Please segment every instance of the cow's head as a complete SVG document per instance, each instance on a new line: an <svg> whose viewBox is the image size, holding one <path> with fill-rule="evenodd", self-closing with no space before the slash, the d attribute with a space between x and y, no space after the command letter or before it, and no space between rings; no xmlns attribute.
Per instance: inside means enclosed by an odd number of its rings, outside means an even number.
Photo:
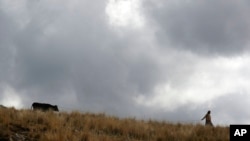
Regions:
<svg viewBox="0 0 250 141"><path fill-rule="evenodd" d="M56 104L54 107L53 105L53 110L55 111L59 111L58 107L57 106Z"/></svg>

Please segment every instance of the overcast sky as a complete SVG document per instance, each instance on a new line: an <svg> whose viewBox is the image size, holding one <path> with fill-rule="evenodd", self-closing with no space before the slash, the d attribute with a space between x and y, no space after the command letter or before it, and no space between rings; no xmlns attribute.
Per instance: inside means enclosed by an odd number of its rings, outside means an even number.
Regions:
<svg viewBox="0 0 250 141"><path fill-rule="evenodd" d="M12 0L0 0L0 104L7 106L29 109L33 102L42 102L57 105L61 111L78 110L82 112L100 112L121 117L135 117L139 119L149 119L179 122L204 123L200 120L208 110L211 110L212 120L216 125L243 124L250 124L250 80L250 2L245 0L135 0Z"/></svg>

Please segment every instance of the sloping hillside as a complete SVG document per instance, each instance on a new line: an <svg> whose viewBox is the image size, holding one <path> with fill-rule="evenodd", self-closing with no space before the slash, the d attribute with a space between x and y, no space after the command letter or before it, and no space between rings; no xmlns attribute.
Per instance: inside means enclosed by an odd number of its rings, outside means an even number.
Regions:
<svg viewBox="0 0 250 141"><path fill-rule="evenodd" d="M132 119L120 119L115 117L111 117L104 114L97 114L73 112L69 113L62 113L46 112L26 110L17 110L13 108L0 108L0 140L3 141L229 141L229 127L206 127L202 125L178 124L154 121L147 121Z"/></svg>

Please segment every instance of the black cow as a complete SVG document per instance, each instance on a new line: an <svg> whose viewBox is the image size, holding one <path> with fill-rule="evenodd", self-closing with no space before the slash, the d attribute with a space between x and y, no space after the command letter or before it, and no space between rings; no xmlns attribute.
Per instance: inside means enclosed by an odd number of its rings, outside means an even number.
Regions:
<svg viewBox="0 0 250 141"><path fill-rule="evenodd" d="M34 110L49 111L50 110L55 111L59 111L57 105L53 105L45 103L40 103L34 102L31 107L32 109L33 107L33 111Z"/></svg>

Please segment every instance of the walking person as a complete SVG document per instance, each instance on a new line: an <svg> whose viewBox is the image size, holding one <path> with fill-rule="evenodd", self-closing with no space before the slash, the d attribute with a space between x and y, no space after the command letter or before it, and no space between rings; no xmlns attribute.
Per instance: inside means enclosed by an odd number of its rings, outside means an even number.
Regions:
<svg viewBox="0 0 250 141"><path fill-rule="evenodd" d="M205 118L205 125L208 126L213 126L213 124L211 120L211 114L210 116L211 112L210 109L207 113L201 120L204 120Z"/></svg>

